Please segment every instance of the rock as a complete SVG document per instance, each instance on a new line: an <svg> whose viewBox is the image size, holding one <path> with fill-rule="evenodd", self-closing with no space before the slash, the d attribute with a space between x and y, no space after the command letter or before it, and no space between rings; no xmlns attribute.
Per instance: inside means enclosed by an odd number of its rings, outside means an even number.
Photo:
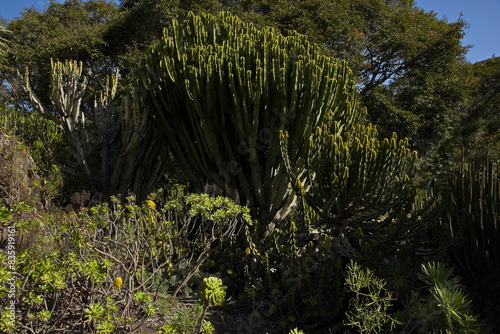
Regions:
<svg viewBox="0 0 500 334"><path fill-rule="evenodd" d="M17 141L11 138L0 129L0 248L6 247L15 222L28 220L39 215L43 209L41 190L42 180L36 173L36 164L25 147ZM15 236L16 250L20 250L28 246L30 242L30 236L14 228Z"/></svg>
<svg viewBox="0 0 500 334"><path fill-rule="evenodd" d="M34 161L29 154L27 149L21 144L15 140L12 139L0 129L0 206L5 206L9 208L22 201L30 205L36 210L40 210L43 208L41 194L42 179L35 173L36 166Z"/></svg>

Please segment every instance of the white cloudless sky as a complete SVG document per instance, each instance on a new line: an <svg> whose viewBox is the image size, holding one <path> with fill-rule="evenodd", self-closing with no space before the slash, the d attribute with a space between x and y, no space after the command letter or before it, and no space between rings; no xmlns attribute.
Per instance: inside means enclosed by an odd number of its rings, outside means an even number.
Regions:
<svg viewBox="0 0 500 334"><path fill-rule="evenodd" d="M470 25L462 42L463 45L468 45L472 46L467 55L467 59L472 62L480 61L491 57L495 55L500 57L500 0L415 0L416 5L428 11L434 11L437 17L441 19L445 18L450 22L454 22L458 20L460 16ZM19 16L24 7L33 7L41 11L47 4L49 0L0 0L0 16L6 19L11 19Z"/></svg>

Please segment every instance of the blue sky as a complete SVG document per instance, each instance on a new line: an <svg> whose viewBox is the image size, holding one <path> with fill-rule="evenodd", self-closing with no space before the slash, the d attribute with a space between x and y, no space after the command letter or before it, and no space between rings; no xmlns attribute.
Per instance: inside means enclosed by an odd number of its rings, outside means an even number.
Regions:
<svg viewBox="0 0 500 334"><path fill-rule="evenodd" d="M500 0L415 0L416 4L427 11L435 11L438 18L446 17L449 22L456 22L461 13L463 18L470 25L462 42L463 45L471 45L473 46L467 55L468 60L472 62L483 60L492 57L493 55L500 56Z"/></svg>
<svg viewBox="0 0 500 334"><path fill-rule="evenodd" d="M446 17L449 22L453 22L457 20L462 13L463 19L469 23L467 34L463 40L463 45L471 45L473 46L467 55L469 61L474 62L486 59L495 55L500 56L500 0L415 0L416 5L428 11L434 11L439 19ZM24 7L29 7L33 6L41 11L48 2L48 0L0 0L0 16L7 19L11 19L19 15Z"/></svg>

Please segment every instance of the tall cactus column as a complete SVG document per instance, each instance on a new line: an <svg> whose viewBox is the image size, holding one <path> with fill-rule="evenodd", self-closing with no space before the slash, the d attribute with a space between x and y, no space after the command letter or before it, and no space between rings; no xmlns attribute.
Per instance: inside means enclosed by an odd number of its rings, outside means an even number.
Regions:
<svg viewBox="0 0 500 334"><path fill-rule="evenodd" d="M198 16L191 13L181 25L174 21L172 31L166 31L160 42L152 47L141 65L141 82L145 99L154 109L154 121L162 130L173 153L193 182L201 188L207 181L236 189L260 222L261 235L265 234L268 224L282 220L289 212L295 197L287 177L280 151L279 131L287 131L289 138L289 159L293 165L306 156L307 147L304 143L323 122L328 111L340 118L353 116L343 113L349 103L350 92L355 90L350 70L344 62L321 55L321 47L308 42L305 36L293 33L285 37L271 28L257 29L254 25L246 23L226 12L215 16L206 13Z"/></svg>
<svg viewBox="0 0 500 334"><path fill-rule="evenodd" d="M500 163L496 161L487 161L484 166L478 166L462 162L449 181L449 192L445 198L446 207L443 219L449 223L451 236L462 241L452 248L456 262L460 269L472 276L476 280L480 280L484 275L500 274L500 226L499 222L500 202Z"/></svg>
<svg viewBox="0 0 500 334"><path fill-rule="evenodd" d="M31 87L28 72L26 72L24 89L28 96L32 107L44 117L53 121L68 134L71 141L71 150L85 175L95 181L100 176L100 183L96 182L94 191L98 191L105 196L121 194L132 192L140 199L144 199L157 185L163 175L163 166L168 157L166 149L158 144L158 131L150 126L147 116L149 112L136 92L130 94L122 93L119 97L116 93L119 85L119 73L117 69L109 77L99 95L94 97L94 106L88 113L90 120L86 119L81 102L87 92L88 81L82 62L67 60L63 62L51 61L52 70L50 98L52 105L44 106ZM89 161L95 161L100 154L101 166L91 165Z"/></svg>
<svg viewBox="0 0 500 334"><path fill-rule="evenodd" d="M28 69L26 69L24 88L34 109L39 112L42 116L55 122L58 126L69 134L75 157L83 170L87 176L92 175L86 159L89 148L88 138L88 134L85 128L85 115L81 107L83 97L87 87L88 81L87 77L83 74L83 66L82 62L68 60L64 62L51 60L51 83L50 98L54 108L43 106L41 102L32 90L29 78Z"/></svg>

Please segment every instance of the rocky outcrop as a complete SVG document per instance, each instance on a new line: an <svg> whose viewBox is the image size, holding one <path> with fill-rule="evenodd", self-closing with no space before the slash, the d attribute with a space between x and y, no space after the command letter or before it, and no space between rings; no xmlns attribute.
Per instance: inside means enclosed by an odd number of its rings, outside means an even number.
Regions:
<svg viewBox="0 0 500 334"><path fill-rule="evenodd" d="M3 207L10 209L15 205L21 202L28 204L36 211L42 210L41 186L43 181L35 172L36 166L27 149L17 141L11 138L0 129L0 208Z"/></svg>
<svg viewBox="0 0 500 334"><path fill-rule="evenodd" d="M0 249L5 249L8 245L8 241L10 236L14 235L15 241L15 249L18 251L29 246L32 240L33 235L24 232L16 229L13 224L18 221L28 220L39 215L43 208L41 192L42 179L35 172L36 166L34 161L25 147L17 141L11 138L0 129Z"/></svg>

